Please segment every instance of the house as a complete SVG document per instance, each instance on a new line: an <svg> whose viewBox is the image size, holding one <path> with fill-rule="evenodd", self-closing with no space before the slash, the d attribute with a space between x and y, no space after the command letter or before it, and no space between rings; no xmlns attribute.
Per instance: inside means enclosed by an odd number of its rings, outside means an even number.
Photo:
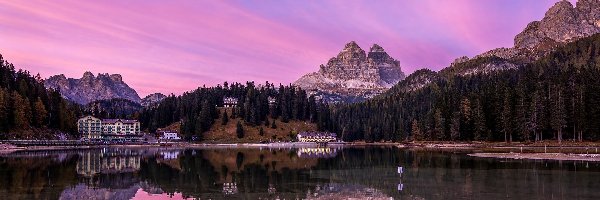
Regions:
<svg viewBox="0 0 600 200"><path fill-rule="evenodd" d="M268 105L270 106L274 106L276 103L276 98L274 97L270 97L269 95L268 100Z"/></svg>
<svg viewBox="0 0 600 200"><path fill-rule="evenodd" d="M228 108L229 107L236 107L238 103L238 99L233 97L224 97L223 99L223 103L224 107Z"/></svg>
<svg viewBox="0 0 600 200"><path fill-rule="evenodd" d="M302 132L297 135L297 140L300 142L309 142L322 143L333 142L337 140L337 136L335 133L323 132Z"/></svg>
<svg viewBox="0 0 600 200"><path fill-rule="evenodd" d="M181 139L176 131L164 130L166 131L159 131L160 136L159 137L160 140L179 140Z"/></svg>
<svg viewBox="0 0 600 200"><path fill-rule="evenodd" d="M82 136L82 139L91 140L119 141L141 141L141 127L140 122L136 120L120 119L100 119L89 115L79 119L77 123L78 131Z"/></svg>

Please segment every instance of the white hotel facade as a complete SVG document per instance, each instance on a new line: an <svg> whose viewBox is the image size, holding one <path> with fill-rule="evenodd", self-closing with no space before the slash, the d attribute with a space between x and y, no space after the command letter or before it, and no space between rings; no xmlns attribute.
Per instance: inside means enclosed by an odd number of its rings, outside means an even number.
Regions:
<svg viewBox="0 0 600 200"><path fill-rule="evenodd" d="M78 131L81 135L82 139L93 140L119 140L126 141L139 140L140 138L141 129L140 122L136 120L118 119L100 119L89 115L79 119L77 123Z"/></svg>

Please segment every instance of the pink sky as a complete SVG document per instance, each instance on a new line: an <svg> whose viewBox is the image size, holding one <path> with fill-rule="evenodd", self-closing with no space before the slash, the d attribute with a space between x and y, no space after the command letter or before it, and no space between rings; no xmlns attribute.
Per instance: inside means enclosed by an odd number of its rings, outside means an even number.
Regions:
<svg viewBox="0 0 600 200"><path fill-rule="evenodd" d="M512 47L514 37L532 20L540 20L544 14L557 0L379 0L332 0L322 1L308 0L204 1L200 0L178 1L125 0L121 1L35 1L10 1L0 1L0 54L18 67L40 74L45 78L57 74L64 74L68 77L80 78L84 72L122 74L125 81L142 96L155 92L180 94L203 85L211 86L227 81L244 82L250 80L262 83L266 81L287 84L293 82L303 74L318 70L318 66L337 54L347 42L354 40L366 51L374 43L380 44L393 57L400 60L404 72L409 73L421 68L440 69L449 65L455 58L465 55L470 57L497 47Z"/></svg>

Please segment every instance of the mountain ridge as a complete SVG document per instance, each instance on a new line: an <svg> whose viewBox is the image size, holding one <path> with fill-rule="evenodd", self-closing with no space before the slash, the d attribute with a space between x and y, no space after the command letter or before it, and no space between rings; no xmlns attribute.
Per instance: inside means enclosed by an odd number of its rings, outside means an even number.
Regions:
<svg viewBox="0 0 600 200"><path fill-rule="evenodd" d="M44 81L44 85L48 88L56 89L60 91L61 95L67 99L79 104L84 105L94 101L118 98L127 99L137 103L141 103L141 99L135 90L128 86L123 80L122 76L119 74L110 74L106 73L102 74L100 73L96 76L87 70L80 79L71 78L67 78L64 74L56 75L50 77Z"/></svg>

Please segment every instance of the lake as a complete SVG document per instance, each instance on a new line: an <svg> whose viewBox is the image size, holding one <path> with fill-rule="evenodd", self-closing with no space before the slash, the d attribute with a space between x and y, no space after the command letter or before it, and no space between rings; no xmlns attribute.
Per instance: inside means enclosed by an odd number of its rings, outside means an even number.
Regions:
<svg viewBox="0 0 600 200"><path fill-rule="evenodd" d="M324 147L288 149L230 148L185 149L152 147L140 148L107 147L94 149L16 152L0 156L0 199L164 199L168 198L233 199L343 199L351 198L396 199L600 199L600 162L562 161L518 160L470 157L464 152L449 152L402 149L394 147Z"/></svg>

